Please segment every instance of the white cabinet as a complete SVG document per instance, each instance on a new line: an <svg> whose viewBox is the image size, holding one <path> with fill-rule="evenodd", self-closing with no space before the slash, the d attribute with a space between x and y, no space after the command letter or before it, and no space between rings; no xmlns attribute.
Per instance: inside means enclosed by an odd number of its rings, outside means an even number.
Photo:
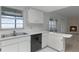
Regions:
<svg viewBox="0 0 79 59"><path fill-rule="evenodd" d="M10 44L12 45L8 45L1 48L1 51L4 52L18 52L18 44Z"/></svg>
<svg viewBox="0 0 79 59"><path fill-rule="evenodd" d="M51 34L48 32L44 32L46 33L42 33L42 48L46 47L47 46L51 47L59 51L64 51L65 47L65 41L64 37L61 36L57 34Z"/></svg>
<svg viewBox="0 0 79 59"><path fill-rule="evenodd" d="M23 38L27 40L23 40L23 41L19 43L19 52L30 52L30 43L31 45L30 41L30 37L24 37L26 38Z"/></svg>
<svg viewBox="0 0 79 59"><path fill-rule="evenodd" d="M59 51L64 51L64 38L61 36L56 35L52 34L49 34L49 36L48 45L53 48Z"/></svg>
<svg viewBox="0 0 79 59"><path fill-rule="evenodd" d="M48 35L50 35L46 32L47 33L42 33L42 48L46 47L48 44L47 39L48 41Z"/></svg>
<svg viewBox="0 0 79 59"><path fill-rule="evenodd" d="M4 41L0 42L1 46L0 44L1 52L18 52L18 40L14 38L12 39L8 39Z"/></svg>
<svg viewBox="0 0 79 59"><path fill-rule="evenodd" d="M35 9L29 8L28 11L28 19L29 23L43 23L44 13L41 11Z"/></svg>
<svg viewBox="0 0 79 59"><path fill-rule="evenodd" d="M25 41L21 43L19 43L19 52L30 52L30 48L29 50L30 46L29 45L31 44L27 44L30 42Z"/></svg>
<svg viewBox="0 0 79 59"><path fill-rule="evenodd" d="M1 44L1 48L0 46L1 52L26 52L24 51L29 52L30 50L30 36L25 36L23 37L17 37L10 39L8 39L5 41L0 42Z"/></svg>

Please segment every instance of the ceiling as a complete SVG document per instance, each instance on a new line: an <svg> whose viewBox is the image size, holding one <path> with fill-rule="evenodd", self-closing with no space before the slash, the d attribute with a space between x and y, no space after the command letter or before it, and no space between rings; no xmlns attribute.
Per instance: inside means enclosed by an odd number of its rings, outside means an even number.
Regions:
<svg viewBox="0 0 79 59"><path fill-rule="evenodd" d="M79 6L29 6L36 9L38 9L44 11L44 12L55 13L59 15L61 15L66 17L69 17L69 16L79 16ZM19 9L22 9L26 7L23 7L21 8L21 7L18 7ZM17 8L17 7L16 8Z"/></svg>
<svg viewBox="0 0 79 59"><path fill-rule="evenodd" d="M72 6L59 10L53 12L56 13L60 15L68 17L71 16L79 16L79 6Z"/></svg>
<svg viewBox="0 0 79 59"><path fill-rule="evenodd" d="M79 6L32 6L32 8L34 8L44 11L44 12L55 13L59 15L66 16L64 17L75 16L79 16Z"/></svg>
<svg viewBox="0 0 79 59"><path fill-rule="evenodd" d="M45 12L51 12L62 9L67 7L69 6L30 6L33 8L41 10Z"/></svg>

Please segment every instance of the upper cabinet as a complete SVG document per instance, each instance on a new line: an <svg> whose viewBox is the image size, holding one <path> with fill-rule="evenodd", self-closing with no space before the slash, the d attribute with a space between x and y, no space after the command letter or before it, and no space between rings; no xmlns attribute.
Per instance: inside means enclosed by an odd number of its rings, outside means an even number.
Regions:
<svg viewBox="0 0 79 59"><path fill-rule="evenodd" d="M28 11L28 19L29 23L43 23L44 17L44 13L43 12L36 9L29 8Z"/></svg>

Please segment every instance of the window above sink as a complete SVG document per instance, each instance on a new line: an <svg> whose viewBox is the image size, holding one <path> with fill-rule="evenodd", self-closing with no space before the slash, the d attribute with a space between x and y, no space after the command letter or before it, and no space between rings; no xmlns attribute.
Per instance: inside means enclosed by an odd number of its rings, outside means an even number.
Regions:
<svg viewBox="0 0 79 59"><path fill-rule="evenodd" d="M24 28L24 23L22 11L10 8L4 7L2 7L1 10L1 21L0 19L1 25L0 23L1 29L19 29L17 28L21 29Z"/></svg>

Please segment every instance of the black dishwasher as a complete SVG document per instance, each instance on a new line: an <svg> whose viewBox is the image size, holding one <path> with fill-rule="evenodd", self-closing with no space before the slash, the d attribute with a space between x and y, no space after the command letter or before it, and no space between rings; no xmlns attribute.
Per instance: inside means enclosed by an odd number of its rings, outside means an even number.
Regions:
<svg viewBox="0 0 79 59"><path fill-rule="evenodd" d="M35 34L31 35L31 52L34 52L40 50L42 47L42 33L38 34Z"/></svg>

